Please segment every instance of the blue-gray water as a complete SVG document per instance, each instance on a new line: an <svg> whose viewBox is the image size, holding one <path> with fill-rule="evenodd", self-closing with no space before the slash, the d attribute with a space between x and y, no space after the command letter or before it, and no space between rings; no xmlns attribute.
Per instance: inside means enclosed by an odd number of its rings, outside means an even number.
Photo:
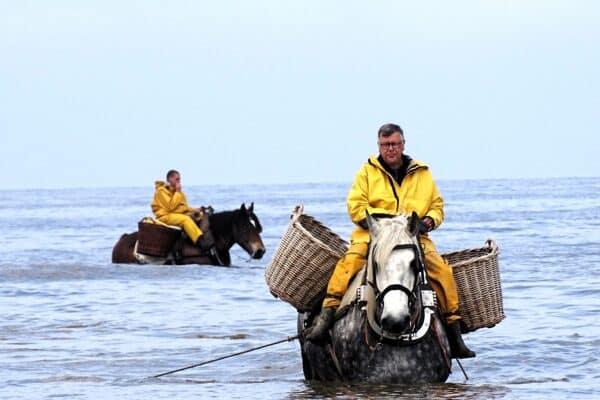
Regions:
<svg viewBox="0 0 600 400"><path fill-rule="evenodd" d="M263 238L269 251L261 261L250 261L240 248L233 249L234 268L199 266L134 266L110 264L111 248L121 233L134 230L139 219L148 214L153 185L140 189L0 190L0 399L69 398L135 399L212 398L376 398L390 396L401 398L535 398L570 399L600 397L600 178L579 179L443 181L439 184L446 201L446 222L433 236L441 252L482 246L486 238L494 236L501 248L501 270L506 320L493 329L482 329L466 336L466 340L479 356L462 362L471 378L466 383L456 365L447 384L423 386L355 386L310 384L303 380L297 342L284 344L159 379L146 379L147 376L295 335L295 313L292 307L271 297L264 281L264 270L285 229L293 205L304 202L306 211L346 238L351 228L344 208L348 184L214 186L185 188L192 204L211 204L218 210L232 209L252 200L264 228Z"/></svg>

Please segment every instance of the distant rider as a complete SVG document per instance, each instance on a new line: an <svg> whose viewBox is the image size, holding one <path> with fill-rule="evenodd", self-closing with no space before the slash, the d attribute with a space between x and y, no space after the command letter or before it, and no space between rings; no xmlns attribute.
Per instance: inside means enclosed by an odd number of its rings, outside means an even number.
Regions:
<svg viewBox="0 0 600 400"><path fill-rule="evenodd" d="M196 209L189 207L186 197L182 190L180 173L175 170L169 170L166 177L167 183L160 181L156 181L155 186L156 190L151 205L151 209L159 221L169 225L182 227L185 232L192 242L198 246L203 251L208 251L215 245L209 235L205 235L191 216L191 214L201 211Z"/></svg>
<svg viewBox="0 0 600 400"><path fill-rule="evenodd" d="M458 314L459 304L457 291L451 267L438 253L433 242L426 233L440 226L444 217L443 200L427 166L403 154L405 143L404 133L397 124L384 124L378 132L379 157L371 156L358 173L348 195L347 202L349 214L356 227L352 234L351 246L337 264L327 286L327 293L322 305L322 309L306 339L317 341L323 340L334 321L335 311L347 289L351 278L365 265L370 238L366 220L366 212L392 214L417 212L422 221L426 232L420 235L420 240L423 247L426 270L431 285L436 293L441 311L446 320L449 340L454 358L463 358L474 357L475 353L468 349L462 339Z"/></svg>

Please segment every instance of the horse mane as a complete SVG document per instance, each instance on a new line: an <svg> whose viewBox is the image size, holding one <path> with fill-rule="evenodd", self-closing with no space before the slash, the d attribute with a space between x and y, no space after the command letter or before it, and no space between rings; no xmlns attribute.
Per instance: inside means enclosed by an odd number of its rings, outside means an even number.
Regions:
<svg viewBox="0 0 600 400"><path fill-rule="evenodd" d="M239 215L240 210L233 210L231 211L227 211L219 212L215 213L210 216L210 221L211 229L213 233L219 236L223 234L229 233L232 226L235 218Z"/></svg>
<svg viewBox="0 0 600 400"><path fill-rule="evenodd" d="M372 237L372 241L371 245L373 249L373 256L375 261L379 264L388 259L396 246L400 244L415 243L415 238L409 233L408 228L409 216L403 214L392 218L384 218L378 220L379 226L379 232L376 237Z"/></svg>

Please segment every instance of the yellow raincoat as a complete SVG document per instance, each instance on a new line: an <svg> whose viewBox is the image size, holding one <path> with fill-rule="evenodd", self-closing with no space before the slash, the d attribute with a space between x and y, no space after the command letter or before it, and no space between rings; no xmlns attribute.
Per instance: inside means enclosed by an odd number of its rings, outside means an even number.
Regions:
<svg viewBox="0 0 600 400"><path fill-rule="evenodd" d="M349 214L352 220L357 226L352 235L350 248L338 263L328 284L327 295L323 303L323 307L337 307L348 286L350 280L365 264L370 239L368 230L358 225L366 216L367 211L371 214L395 214L416 212L420 218L431 217L437 229L444 219L443 200L427 166L420 162L411 160L405 176L400 185L396 181L385 169L375 156L371 156L357 174L348 195L347 204ZM437 294L441 309L449 322L460 319L458 315L458 297L455 283L451 268L438 253L433 243L426 234L420 237L424 252L426 268L432 286Z"/></svg>
<svg viewBox="0 0 600 400"><path fill-rule="evenodd" d="M443 200L427 166L420 162L412 160L407 169L407 173L400 186L384 168L375 156L371 156L358 173L348 195L347 202L348 211L353 222L357 224L366 217L366 210L371 214L381 213L386 214L396 214L405 213L410 215L414 210L421 219L428 215L433 219L435 227L439 227L444 218L443 205ZM369 243L369 231L357 225L357 227L352 234L352 243Z"/></svg>
<svg viewBox="0 0 600 400"><path fill-rule="evenodd" d="M177 192L173 190L163 181L156 181L155 184L156 191L151 205L151 209L159 221L169 225L179 226L183 228L186 233L195 244L203 233L194 220L188 215L195 211L193 208L189 207L185 194L182 192Z"/></svg>

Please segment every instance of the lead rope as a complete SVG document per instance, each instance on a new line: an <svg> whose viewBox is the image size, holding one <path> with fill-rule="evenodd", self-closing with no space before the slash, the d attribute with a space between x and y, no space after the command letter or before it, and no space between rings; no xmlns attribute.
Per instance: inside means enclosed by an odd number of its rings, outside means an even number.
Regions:
<svg viewBox="0 0 600 400"><path fill-rule="evenodd" d="M294 336L290 336L284 339L273 342L230 354L205 361L159 374L154 375L148 378L157 378L193 368L194 368L212 363L226 359L241 355L259 350L282 343L289 342L299 339L299 334Z"/></svg>
<svg viewBox="0 0 600 400"><path fill-rule="evenodd" d="M332 360L338 374L341 380L345 380L344 377L339 361L335 352L333 342L329 343L328 343L327 347ZM331 336L333 341L333 336L329 335Z"/></svg>
<svg viewBox="0 0 600 400"><path fill-rule="evenodd" d="M449 372L451 372L451 363L450 359L449 359L446 351L442 344L435 324L434 324L433 328L435 335L436 338L442 352L445 361L448 368ZM469 378L459 359L457 358L455 359L461 370L466 380L469 380Z"/></svg>
<svg viewBox="0 0 600 400"><path fill-rule="evenodd" d="M237 254L232 254L237 260L242 261L246 263L250 263L252 260L252 256L244 257L241 256Z"/></svg>
<svg viewBox="0 0 600 400"><path fill-rule="evenodd" d="M364 274L363 279L362 285L367 286L371 286L374 292L374 296L378 296L379 292L375 281L376 277L374 273L372 277L373 281L369 280L369 273L372 272L373 264L373 254L375 250L376 246L371 247L371 243L369 243L369 247L367 253L367 269ZM365 344L366 344L371 354L368 364L372 361L375 352L381 349L382 345L382 337L380 337L377 343L373 346L370 344L368 328L369 323L368 320L368 305L365 305L364 314L364 320L363 327Z"/></svg>
<svg viewBox="0 0 600 400"><path fill-rule="evenodd" d="M458 358L456 360L462 372L465 377L466 380L470 379L469 378L467 374L466 373L466 372L463 367L462 364Z"/></svg>
<svg viewBox="0 0 600 400"><path fill-rule="evenodd" d="M370 343L369 338L368 325L368 321L366 317L365 316L365 320L363 324L363 327L365 343L367 346L370 352L373 353L381 349L382 341L382 337L380 337L377 343L373 346Z"/></svg>
<svg viewBox="0 0 600 400"><path fill-rule="evenodd" d="M419 250L418 255L419 256L422 268L422 273L423 283L427 284L427 278L425 265L424 260L424 250L420 241L420 237L421 236L417 235L417 241ZM445 349L442 344L435 323L433 328L436 339L440 347L442 353L449 372L451 372L451 362L449 358ZM469 380L469 378L461 363L458 357L456 360L466 380ZM488 245L491 247L494 243L490 238Z"/></svg>
<svg viewBox="0 0 600 400"><path fill-rule="evenodd" d="M218 254L218 252L215 247L213 247L209 250L209 254L214 257L217 262L219 266L225 266L225 265Z"/></svg>
<svg viewBox="0 0 600 400"><path fill-rule="evenodd" d="M365 342L367 346L370 353L369 359L367 364L369 368L370 367L372 361L375 356L376 352L380 350L382 347L382 338L381 336L377 343L373 346L369 343L368 324L366 317L363 325L364 326L364 330Z"/></svg>

